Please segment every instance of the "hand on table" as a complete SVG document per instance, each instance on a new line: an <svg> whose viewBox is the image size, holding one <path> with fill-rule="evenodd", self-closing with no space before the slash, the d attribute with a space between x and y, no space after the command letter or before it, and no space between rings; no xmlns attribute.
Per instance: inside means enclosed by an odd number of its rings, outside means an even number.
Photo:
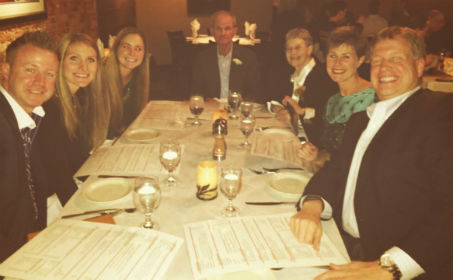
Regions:
<svg viewBox="0 0 453 280"><path fill-rule="evenodd" d="M282 99L282 103L284 106L288 106L288 104L293 108L298 115L303 115L305 112L305 108L300 107L298 103L295 100L288 96L285 96L283 100Z"/></svg>
<svg viewBox="0 0 453 280"><path fill-rule="evenodd" d="M319 151L317 147L310 142L304 142L306 143L300 145L300 147L297 151L297 156L308 162L311 162L315 161L318 157L318 153Z"/></svg>
<svg viewBox="0 0 453 280"><path fill-rule="evenodd" d="M333 279L350 280L392 280L393 278L392 274L380 267L377 261L369 262L364 262L354 261L348 264L340 265L330 264L330 270L322 274L315 278L315 280L324 280Z"/></svg>
<svg viewBox="0 0 453 280"><path fill-rule="evenodd" d="M293 233L300 243L301 242L313 245L314 249L319 252L320 243L322 235L322 226L320 218L322 211L322 201L318 200L311 200L304 203L301 210L290 219L290 227Z"/></svg>

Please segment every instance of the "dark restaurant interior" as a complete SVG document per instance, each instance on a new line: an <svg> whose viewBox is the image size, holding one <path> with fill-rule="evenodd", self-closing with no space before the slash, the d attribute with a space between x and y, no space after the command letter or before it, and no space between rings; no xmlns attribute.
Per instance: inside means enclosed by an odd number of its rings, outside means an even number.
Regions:
<svg viewBox="0 0 453 280"><path fill-rule="evenodd" d="M69 32L81 32L102 40L107 48L109 35L114 35L122 28L128 26L136 26L146 34L151 54L150 78L151 82L150 99L186 100L189 96L191 59L202 47L192 45L184 41L184 36L191 36L190 21L196 18L200 23L199 34L209 34L210 16L216 9L227 9L237 17L238 35L244 36L244 21L257 23L257 38L261 39L261 44L252 47L259 59L263 81L269 83L263 87L264 95L270 97L287 84L287 78L293 71L284 58L283 36L290 28L298 26L306 27L316 22L332 1L324 0L221 0L217 1L189 0L91 0L67 1L45 0L45 14L0 20L0 60L2 60L7 45L26 31L45 30L57 37ZM422 28L428 12L433 9L444 11L448 28L452 26L452 0L410 0L406 8L411 16L411 28ZM368 14L368 1L354 0L346 0L349 15L356 20ZM405 1L380 0L379 14L391 22L393 14L397 11L399 3ZM368 75L365 69L364 76Z"/></svg>

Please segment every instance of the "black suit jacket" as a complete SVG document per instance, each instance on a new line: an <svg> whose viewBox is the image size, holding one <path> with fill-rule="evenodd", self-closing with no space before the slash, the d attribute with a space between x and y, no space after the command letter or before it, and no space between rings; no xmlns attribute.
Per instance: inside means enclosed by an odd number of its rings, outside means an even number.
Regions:
<svg viewBox="0 0 453 280"><path fill-rule="evenodd" d="M304 129L308 137L310 142L314 143L316 146L320 146L320 138L322 134L324 124L323 119L329 97L338 92L338 87L336 83L331 80L327 73L325 65L317 62L307 77L304 84L305 88L306 88L302 98L298 101L301 107L309 107L315 109L315 118L308 120L304 120L301 117Z"/></svg>
<svg viewBox="0 0 453 280"><path fill-rule="evenodd" d="M27 181L25 173L25 164L23 144L22 140L15 116L8 102L0 92L0 200L0 262L2 261L26 242L26 234L45 228L47 211L46 204L46 199L48 195L46 172L41 168L39 150L35 144L32 148L32 161L33 177L36 189L36 195L38 206L38 213L39 217L37 221L34 218L32 203L27 185Z"/></svg>
<svg viewBox="0 0 453 280"><path fill-rule="evenodd" d="M257 100L260 94L260 68L255 53L251 50L245 47L234 44L232 52L232 58L230 71L229 84L230 89L241 92L244 100ZM213 98L220 97L220 75L218 66L217 51L217 46L213 44L198 54L193 64L192 70L191 93ZM239 60L241 63L236 64L235 61Z"/></svg>
<svg viewBox="0 0 453 280"><path fill-rule="evenodd" d="M450 279L452 274L452 203L453 188L452 171L452 144L452 95L436 93L420 90L410 97L393 113L376 134L365 152L358 175L354 202L354 206L360 234L360 241L364 255L364 260L376 260L386 250L396 245L406 252L428 272L419 279ZM343 144L335 158L321 169L311 180L307 186L304 194L316 194L322 196L332 205L335 219L338 225L342 226L342 211L345 187L350 165L357 141L369 122L365 111L352 115L345 133Z"/></svg>
<svg viewBox="0 0 453 280"><path fill-rule="evenodd" d="M49 137L43 137L44 132L41 127L52 115L46 115L42 120L32 147L32 174L36 190L36 196L38 207L38 220L34 219L33 207L28 188L25 172L25 161L22 140L15 116L8 102L0 92L0 263L27 241L27 234L43 229L46 225L47 219L47 197L55 193L59 196L60 202L64 205L77 188L72 178L62 165L64 152L55 148L58 139ZM48 147L53 147L53 151L43 147L44 143Z"/></svg>

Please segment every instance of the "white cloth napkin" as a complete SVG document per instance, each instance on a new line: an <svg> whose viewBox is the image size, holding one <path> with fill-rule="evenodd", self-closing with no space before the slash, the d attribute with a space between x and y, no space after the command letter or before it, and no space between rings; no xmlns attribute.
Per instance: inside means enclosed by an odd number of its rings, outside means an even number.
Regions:
<svg viewBox="0 0 453 280"><path fill-rule="evenodd" d="M100 39L99 37L96 42L101 58L103 58L105 53L104 48L104 46L101 40Z"/></svg>
<svg viewBox="0 0 453 280"><path fill-rule="evenodd" d="M198 31L200 28L200 24L196 17L195 19L190 22L191 29L192 33L192 35L195 39L198 35Z"/></svg>
<svg viewBox="0 0 453 280"><path fill-rule="evenodd" d="M116 36L109 35L108 46L111 50L112 49Z"/></svg>
<svg viewBox="0 0 453 280"><path fill-rule="evenodd" d="M245 28L245 35L250 37L250 39L255 39L256 30L257 28L257 24L255 23L250 23L247 21L246 20L244 24Z"/></svg>

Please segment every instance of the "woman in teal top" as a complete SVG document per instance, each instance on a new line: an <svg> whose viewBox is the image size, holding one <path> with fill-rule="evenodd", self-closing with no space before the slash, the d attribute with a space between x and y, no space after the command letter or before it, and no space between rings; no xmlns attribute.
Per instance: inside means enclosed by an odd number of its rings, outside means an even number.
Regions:
<svg viewBox="0 0 453 280"><path fill-rule="evenodd" d="M329 98L324 119L324 127L320 142L320 146L318 147L309 142L301 145L298 154L303 160L306 168L314 172L324 165L326 161L330 160L330 156L337 151L342 142L344 132L346 125L352 114L363 111L375 101L375 94L370 82L360 77L357 70L364 61L367 48L366 41L354 27L344 27L340 27L331 32L327 42L328 50L326 60L326 67L330 78L338 84L339 92Z"/></svg>

